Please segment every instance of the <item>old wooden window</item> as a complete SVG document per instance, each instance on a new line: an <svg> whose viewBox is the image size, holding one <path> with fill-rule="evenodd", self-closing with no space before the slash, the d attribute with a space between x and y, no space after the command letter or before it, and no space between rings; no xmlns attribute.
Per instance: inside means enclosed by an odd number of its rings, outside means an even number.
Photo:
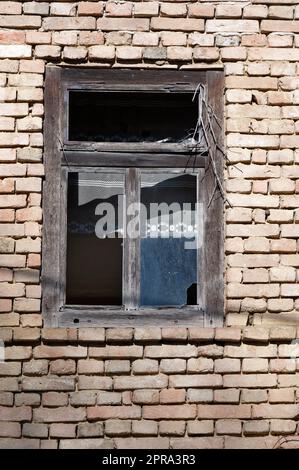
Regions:
<svg viewBox="0 0 299 470"><path fill-rule="evenodd" d="M90 326L97 324L104 326L171 325L222 325L223 311L223 254L222 223L223 201L218 196L211 199L215 186L215 179L209 163L207 144L197 123L200 104L197 94L199 84L205 87L208 102L217 114L219 120L222 116L222 72L75 69L49 66L46 72L45 99L45 170L42 280L43 284L43 310L46 326ZM221 178L222 162L220 158L215 162Z"/></svg>

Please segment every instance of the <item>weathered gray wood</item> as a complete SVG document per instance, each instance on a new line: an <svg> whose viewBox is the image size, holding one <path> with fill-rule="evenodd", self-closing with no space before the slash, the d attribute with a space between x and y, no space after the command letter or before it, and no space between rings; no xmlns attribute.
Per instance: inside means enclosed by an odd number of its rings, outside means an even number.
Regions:
<svg viewBox="0 0 299 470"><path fill-rule="evenodd" d="M60 226L61 222L60 217L60 184L61 180L59 142L60 136L59 121L58 117L60 106L60 93L57 85L60 81L60 69L57 67L47 67L46 71L45 94L45 113L44 136L44 150L45 180L43 186L43 222L42 277L42 290L43 294L42 303L42 307L44 322L45 326L56 326L56 314L60 306L59 301L61 288L60 279Z"/></svg>
<svg viewBox="0 0 299 470"><path fill-rule="evenodd" d="M140 279L140 240L139 236L140 232L140 220L138 220L138 224L136 236L131 234L128 230L129 226L136 219L135 208L139 202L140 198L140 179L139 170L134 168L128 168L125 175L126 223L124 224L125 230L123 257L124 257L123 264L124 268L123 277L123 303L126 309L136 309L139 305Z"/></svg>
<svg viewBox="0 0 299 470"><path fill-rule="evenodd" d="M168 154L158 155L150 153L113 153L97 152L69 151L63 151L61 158L61 164L64 166L68 166L75 165L79 167L90 166L125 167L137 167L161 168L166 167L189 168L189 169L206 167L207 161L207 157L201 155L199 156L192 154Z"/></svg>
<svg viewBox="0 0 299 470"><path fill-rule="evenodd" d="M127 327L150 326L181 326L185 327L198 326L203 326L203 312L192 309L178 309L152 310L140 310L128 312L117 310L96 311L84 309L83 311L73 309L67 309L59 314L58 325L62 327L72 327L77 326L92 327L96 325L104 327Z"/></svg>
<svg viewBox="0 0 299 470"><path fill-rule="evenodd" d="M98 89L104 86L109 89L113 89L114 86L124 90L141 88L143 86L145 90L157 89L159 91L166 89L176 92L181 90L190 91L195 90L199 82L205 82L206 71L161 70L123 69L113 69L79 68L70 68L62 68L62 77L67 86L71 86L78 89L84 85L85 87L89 84L94 89Z"/></svg>
<svg viewBox="0 0 299 470"><path fill-rule="evenodd" d="M204 147L195 149L190 145L182 143L184 142L178 143L140 142L103 142L69 141L64 144L64 151L72 150L79 151L81 150L91 152L91 151L106 152L106 153L113 152L115 153L120 152L127 153L134 152L142 153L169 154L196 154L203 153L207 149Z"/></svg>
<svg viewBox="0 0 299 470"><path fill-rule="evenodd" d="M205 302L206 306L205 313L205 326L219 326L223 325L224 313L224 284L223 280L224 262L224 249L223 220L224 202L219 191L217 190L208 208L208 205L211 199L215 186L215 179L211 164L206 171L204 188L205 192L204 198L205 198L206 215L205 222L205 237L204 241L205 251L204 270L205 268ZM222 72L207 72L207 82L208 100L219 120L223 124L223 96L224 88ZM221 182L223 179L223 155L218 150L215 156L216 169ZM215 126L214 132L219 136L219 141L223 144L223 127Z"/></svg>

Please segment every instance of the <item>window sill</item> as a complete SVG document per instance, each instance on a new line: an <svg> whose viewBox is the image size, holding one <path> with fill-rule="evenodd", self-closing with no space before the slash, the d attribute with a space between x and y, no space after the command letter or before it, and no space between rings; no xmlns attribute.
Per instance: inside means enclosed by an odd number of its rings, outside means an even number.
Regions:
<svg viewBox="0 0 299 470"><path fill-rule="evenodd" d="M65 307L53 316L53 324L50 326L63 327L92 327L96 326L107 327L133 327L156 326L160 327L169 326L181 326L185 327L194 326L204 326L204 311L193 307L177 308L155 309L142 309L134 311L125 311L120 309L108 308L99 309L87 307L85 308L81 307Z"/></svg>

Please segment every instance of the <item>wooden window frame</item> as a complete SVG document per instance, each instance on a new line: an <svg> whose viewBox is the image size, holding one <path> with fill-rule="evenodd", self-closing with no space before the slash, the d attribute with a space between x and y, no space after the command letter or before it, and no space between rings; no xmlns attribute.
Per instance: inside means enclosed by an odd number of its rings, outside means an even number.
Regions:
<svg viewBox="0 0 299 470"><path fill-rule="evenodd" d="M223 201L221 197L215 197L210 201L215 185L215 179L208 156L197 155L187 152L178 144L163 144L68 142L67 137L68 118L67 114L69 90L143 91L147 93L155 91L194 93L200 83L205 86L208 102L213 108L220 122L217 132L221 132L220 140L224 142L220 124L223 120L223 72L219 71L134 70L106 69L46 66L45 95L44 155L45 169L45 178L43 190L43 239L42 262L42 309L45 327L112 326L218 326L223 325L224 307L223 261L224 257L223 216ZM161 169L171 168L176 169L196 168L202 184L198 185L198 198L204 207L203 230L203 246L198 252L201 284L199 306L195 309L188 306L181 308L145 308L134 310L115 309L108 306L65 306L67 187L67 176L70 171L83 171L88 168L125 168L127 189L132 185L131 193L136 194L136 175L132 178L136 168ZM124 254L133 270L135 261L134 245L125 243ZM223 159L220 151L216 161L217 171L221 179L223 174ZM132 280L124 278L125 286L129 286Z"/></svg>

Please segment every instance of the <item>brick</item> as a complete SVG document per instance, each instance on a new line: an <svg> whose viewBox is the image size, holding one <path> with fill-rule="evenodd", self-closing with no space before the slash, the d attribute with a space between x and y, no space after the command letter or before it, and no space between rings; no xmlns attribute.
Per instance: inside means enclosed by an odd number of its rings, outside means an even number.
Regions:
<svg viewBox="0 0 299 470"><path fill-rule="evenodd" d="M101 423L79 423L78 426L78 437L84 438L93 437L102 437L103 435L103 424Z"/></svg>
<svg viewBox="0 0 299 470"><path fill-rule="evenodd" d="M161 332L161 328L156 327L152 327L150 328L136 328L134 332L134 338L136 342L144 343L151 342L158 342L160 341L162 337Z"/></svg>
<svg viewBox="0 0 299 470"><path fill-rule="evenodd" d="M0 423L0 436L1 438L5 437L12 438L20 438L21 436L21 427L19 423L9 422L5 422L7 423Z"/></svg>
<svg viewBox="0 0 299 470"><path fill-rule="evenodd" d="M133 393L132 402L138 404L159 404L159 391L157 390L148 390L144 389L142 390L135 390Z"/></svg>
<svg viewBox="0 0 299 470"><path fill-rule="evenodd" d="M134 6L134 16L137 17L147 17L158 16L159 12L159 3L155 1L151 2L141 3L135 3Z"/></svg>
<svg viewBox="0 0 299 470"><path fill-rule="evenodd" d="M6 421L19 422L30 421L32 417L32 411L30 407L26 406L22 406L15 408L1 406L0 409L0 421L8 422Z"/></svg>
<svg viewBox="0 0 299 470"><path fill-rule="evenodd" d="M196 357L197 355L197 348L192 345L162 345L160 346L145 346L145 357L156 358L179 358L179 357L183 358Z"/></svg>
<svg viewBox="0 0 299 470"><path fill-rule="evenodd" d="M50 31L55 30L59 31L68 30L94 30L96 26L96 22L95 18L89 17L78 17L80 18L72 17L48 17L43 20L43 27L45 31ZM0 26L1 24L1 17L0 19Z"/></svg>
<svg viewBox="0 0 299 470"><path fill-rule="evenodd" d="M295 432L296 428L296 422L291 420L281 419L272 419L271 422L271 434L276 435L292 434Z"/></svg>
<svg viewBox="0 0 299 470"><path fill-rule="evenodd" d="M75 438L76 436L76 424L54 423L50 425L50 429L49 431L50 437L59 438L67 438L67 437L71 438Z"/></svg>
<svg viewBox="0 0 299 470"><path fill-rule="evenodd" d="M242 424L239 420L227 419L221 419L216 421L215 430L218 435L241 435L242 431Z"/></svg>
<svg viewBox="0 0 299 470"><path fill-rule="evenodd" d="M189 388L187 392L187 402L194 403L209 403L213 402L213 390L211 389L195 389Z"/></svg>
<svg viewBox="0 0 299 470"><path fill-rule="evenodd" d="M15 395L15 406L24 406L22 405L29 406L40 406L41 401L41 397L39 394L35 393L19 393Z"/></svg>
<svg viewBox="0 0 299 470"><path fill-rule="evenodd" d="M219 51L217 48L207 47L195 47L193 54L194 60L203 61L217 61L219 57Z"/></svg>
<svg viewBox="0 0 299 470"><path fill-rule="evenodd" d="M298 414L299 405L294 404L282 405L278 405L261 404L257 405L252 405L252 417L260 419L268 419L272 418L276 419L294 419Z"/></svg>
<svg viewBox="0 0 299 470"><path fill-rule="evenodd" d="M75 386L74 379L70 378L58 378L54 376L52 377L48 377L38 378L34 377L26 378L28 377L23 378L22 383L22 389L25 391L45 391L49 390L58 391L56 390L63 391L74 390Z"/></svg>
<svg viewBox="0 0 299 470"><path fill-rule="evenodd" d="M160 391L160 403L163 404L185 403L185 392L184 390L170 389L165 389Z"/></svg>
<svg viewBox="0 0 299 470"><path fill-rule="evenodd" d="M97 396L97 404L100 405L116 405L121 404L121 401L122 397L121 393L114 392L100 391Z"/></svg>
<svg viewBox="0 0 299 470"><path fill-rule="evenodd" d="M282 388L284 389L277 389L269 390L269 403L294 403L294 389Z"/></svg>
<svg viewBox="0 0 299 470"><path fill-rule="evenodd" d="M259 25L258 21L252 20L206 20L206 32L211 33L216 33L220 31L223 33L226 32L240 32L240 33L244 32L248 33L253 32L259 32Z"/></svg>
<svg viewBox="0 0 299 470"><path fill-rule="evenodd" d="M15 299L14 302L14 310L17 312L39 312L40 310L40 299L29 299L21 298L19 299Z"/></svg>
<svg viewBox="0 0 299 470"><path fill-rule="evenodd" d="M125 374L130 372L130 361L128 360L111 360L105 362L105 370L106 374Z"/></svg>
<svg viewBox="0 0 299 470"><path fill-rule="evenodd" d="M112 378L108 377L104 377L86 376L80 375L78 381L78 389L81 390L87 390L92 389L97 390L95 389L102 390L111 390L112 388Z"/></svg>
<svg viewBox="0 0 299 470"><path fill-rule="evenodd" d="M223 448L224 443L222 437L199 437L171 438L171 448L174 449L218 449Z"/></svg>
<svg viewBox="0 0 299 470"><path fill-rule="evenodd" d="M23 6L23 13L28 14L44 15L48 15L49 11L49 4L45 2L37 3L39 2L33 1L31 2L25 3Z"/></svg>
<svg viewBox="0 0 299 470"><path fill-rule="evenodd" d="M86 374L84 375L91 374L102 374L104 371L104 362L93 359L79 359L78 362L78 374ZM80 330L79 333L80 335Z"/></svg>
<svg viewBox="0 0 299 470"><path fill-rule="evenodd" d="M143 32L136 32L133 37L132 44L136 46L158 46L159 40L159 36L157 33L147 32L141 33ZM163 43L163 39L161 44L166 45L164 44Z"/></svg>
<svg viewBox="0 0 299 470"><path fill-rule="evenodd" d="M198 358L193 358L188 360L187 365L187 369L188 373L202 373L213 372L213 366L214 368L213 360L207 358L202 357Z"/></svg>
<svg viewBox="0 0 299 470"><path fill-rule="evenodd" d="M213 34L201 34L197 32L193 32L195 33L190 33L188 36L188 44L192 46L198 45L199 46L214 46L215 39ZM181 34L179 33L164 33L167 34Z"/></svg>
<svg viewBox="0 0 299 470"><path fill-rule="evenodd" d="M177 359L173 358L175 359L162 359L160 363L160 371L167 374L172 373L184 373L186 370L186 361L183 359Z"/></svg>
<svg viewBox="0 0 299 470"><path fill-rule="evenodd" d="M116 377L114 380L114 390L132 390L140 388L146 388L150 389L155 388L163 388L167 386L168 380L167 376L162 374L157 376L133 377Z"/></svg>
<svg viewBox="0 0 299 470"><path fill-rule="evenodd" d="M59 423L68 422L83 422L86 418L86 412L85 408L59 407L61 408L38 408L33 410L33 418L35 422L48 423L55 422Z"/></svg>
<svg viewBox="0 0 299 470"><path fill-rule="evenodd" d="M9 406L7 407L13 406L13 401L14 396L13 393L9 392L0 392L0 405L3 406Z"/></svg>
<svg viewBox="0 0 299 470"><path fill-rule="evenodd" d="M117 449L135 449L136 447L139 449L146 449L150 448L161 449L169 449L169 439L166 437L157 437L159 438L152 437L140 438L133 437L135 438L115 438L115 445Z"/></svg>
<svg viewBox="0 0 299 470"><path fill-rule="evenodd" d="M249 357L256 358L260 357L261 358L272 358L277 356L277 346L273 344L266 346L259 346L244 344L240 346L235 346L231 345L225 346L224 351L224 355L227 357L231 357L244 358Z"/></svg>
<svg viewBox="0 0 299 470"><path fill-rule="evenodd" d="M175 19L169 18L151 18L151 29L155 31L160 31L158 30L167 31L184 31L188 32L188 31L192 32L196 31L203 32L204 30L204 20L189 18L188 19L184 18Z"/></svg>
<svg viewBox="0 0 299 470"><path fill-rule="evenodd" d="M73 406L86 406L95 405L96 403L97 396L95 391L91 391L90 390L86 391L80 391L72 393L70 397L70 404Z"/></svg>
<svg viewBox="0 0 299 470"><path fill-rule="evenodd" d="M43 375L47 375L48 371L48 361L46 360L32 360L23 364L23 374L31 376L32 375L42 376Z"/></svg>
<svg viewBox="0 0 299 470"><path fill-rule="evenodd" d="M199 346L198 349L198 356L213 357L222 357L223 355L223 346L221 346L214 344L210 344L212 345L207 345Z"/></svg>
<svg viewBox="0 0 299 470"><path fill-rule="evenodd" d="M34 351L34 358L44 358L55 359L68 357L83 358L87 356L87 348L80 346L57 346L53 347L43 345L45 346L38 346Z"/></svg>
<svg viewBox="0 0 299 470"><path fill-rule="evenodd" d="M133 374L142 374L140 375L147 374L157 374L159 368L158 361L149 359L138 359L132 363L132 368ZM161 372L166 372L162 370L161 368Z"/></svg>
<svg viewBox="0 0 299 470"><path fill-rule="evenodd" d="M141 421L132 421L132 434L135 436L154 436L158 434L158 423L154 421L147 420L143 420Z"/></svg>
<svg viewBox="0 0 299 470"><path fill-rule="evenodd" d="M275 341L291 340L295 338L296 334L296 331L294 327L290 327L284 326L282 327L274 327L270 329L270 340ZM281 300L286 301L286 298Z"/></svg>
<svg viewBox="0 0 299 470"><path fill-rule="evenodd" d="M190 342L202 343L210 341L212 341L214 338L215 333L213 328L206 328L208 327L203 328L199 327L193 327L189 329L189 338Z"/></svg>
<svg viewBox="0 0 299 470"><path fill-rule="evenodd" d="M125 421L118 419L113 419L111 420L107 420L105 423L105 434L108 436L129 436L131 433L131 422L129 421Z"/></svg>
<svg viewBox="0 0 299 470"><path fill-rule="evenodd" d="M137 359L143 357L143 346L117 346L95 347L89 347L89 357L93 357L106 359L111 359L115 358L116 359L120 358L125 359Z"/></svg>
<svg viewBox="0 0 299 470"><path fill-rule="evenodd" d="M217 359L214 361L214 365L215 373L240 373L241 367L241 363L239 359L229 359L226 358L222 359Z"/></svg>
<svg viewBox="0 0 299 470"><path fill-rule="evenodd" d="M146 419L184 419L194 419L196 415L196 405L185 404L183 405L155 405L157 406L145 405L143 408L143 417Z"/></svg>
<svg viewBox="0 0 299 470"><path fill-rule="evenodd" d="M175 421L171 422L167 421L161 421L159 424L159 432L161 436L183 436L185 433L185 429L186 425L185 422L181 421Z"/></svg>
<svg viewBox="0 0 299 470"><path fill-rule="evenodd" d="M233 389L221 390L215 390L214 393L214 402L223 403L239 403L240 395L240 390L231 388Z"/></svg>
<svg viewBox="0 0 299 470"><path fill-rule="evenodd" d="M291 32L298 33L299 29L298 25L296 21L295 21L273 20L262 20L261 25L261 32L262 32L266 33L275 31L276 32Z"/></svg>
<svg viewBox="0 0 299 470"><path fill-rule="evenodd" d="M78 15L81 16L101 16L103 13L103 4L104 3L100 2L95 3L91 1L88 2L84 1L78 3Z"/></svg>
<svg viewBox="0 0 299 470"><path fill-rule="evenodd" d="M222 386L222 379L221 375L214 374L206 374L204 375L191 375L187 376L183 375L174 375L170 376L169 381L169 387L180 388L184 388L188 387L195 388L216 388Z"/></svg>
<svg viewBox="0 0 299 470"><path fill-rule="evenodd" d="M108 419L139 419L141 416L141 407L134 405L129 406L103 406L87 407L87 417L89 421L94 421Z"/></svg>
<svg viewBox="0 0 299 470"><path fill-rule="evenodd" d="M243 331L243 340L248 341L252 341L262 343L264 342L268 342L269 338L269 333L268 329L264 328L252 327L246 327Z"/></svg>
<svg viewBox="0 0 299 470"><path fill-rule="evenodd" d="M76 371L76 365L74 361L72 360L68 360L58 359L56 360L51 362L50 365L50 373L57 375L70 375L75 373Z"/></svg>
<svg viewBox="0 0 299 470"><path fill-rule="evenodd" d="M23 16L9 15L0 15L0 27L3 27L9 29L33 29L40 28L41 24L41 17L37 16L33 16L27 15Z"/></svg>
<svg viewBox="0 0 299 470"><path fill-rule="evenodd" d="M247 389L243 389L241 392L241 402L244 403L258 403L267 402L268 400L267 390L261 390L263 389L257 390Z"/></svg>
<svg viewBox="0 0 299 470"><path fill-rule="evenodd" d="M24 423L22 431L23 436L33 438L47 438L48 436L48 426L43 424L31 423Z"/></svg>
<svg viewBox="0 0 299 470"><path fill-rule="evenodd" d="M97 20L97 28L103 31L123 31L121 30L130 31L149 31L149 20L144 18L106 18L101 18ZM83 28L86 29L95 29L93 28ZM77 28L69 28L72 29L79 29Z"/></svg>
<svg viewBox="0 0 299 470"><path fill-rule="evenodd" d="M264 373L268 372L269 367L267 359L260 358L245 358L243 361L242 365L242 369L244 373ZM272 369L271 372L275 372Z"/></svg>
<svg viewBox="0 0 299 470"><path fill-rule="evenodd" d="M198 418L203 419L247 419L251 417L251 405L198 405Z"/></svg>

